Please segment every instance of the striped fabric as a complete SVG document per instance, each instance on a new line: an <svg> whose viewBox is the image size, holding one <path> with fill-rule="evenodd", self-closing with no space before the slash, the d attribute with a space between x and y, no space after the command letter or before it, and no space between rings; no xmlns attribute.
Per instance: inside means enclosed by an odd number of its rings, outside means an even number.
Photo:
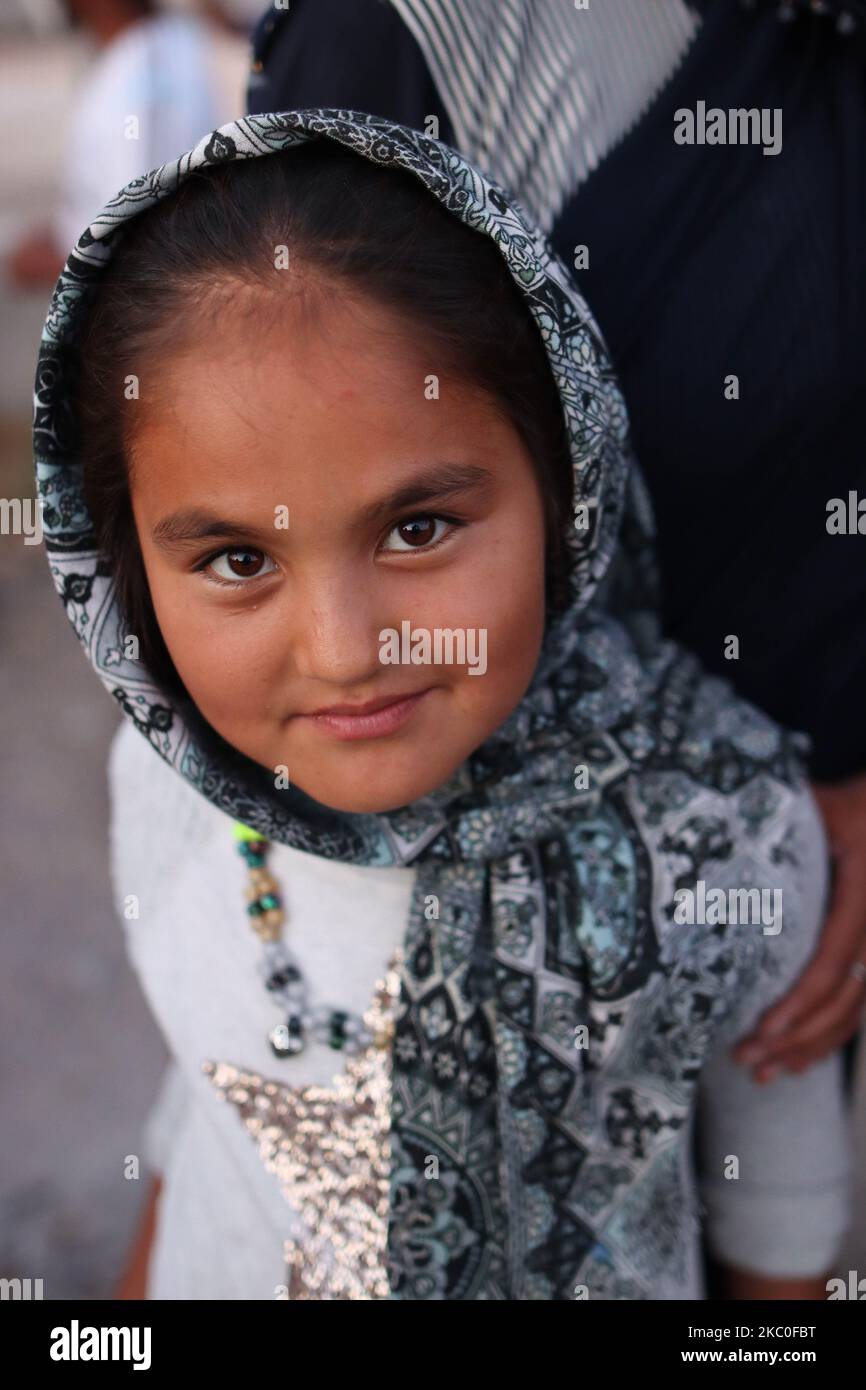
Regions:
<svg viewBox="0 0 866 1390"><path fill-rule="evenodd" d="M579 9L573 0L389 0L421 48L455 132L457 146L495 179L514 190L545 232L549 230L559 210L612 147L630 130L677 68L700 28L700 16L683 0L588 0L588 9Z"/></svg>

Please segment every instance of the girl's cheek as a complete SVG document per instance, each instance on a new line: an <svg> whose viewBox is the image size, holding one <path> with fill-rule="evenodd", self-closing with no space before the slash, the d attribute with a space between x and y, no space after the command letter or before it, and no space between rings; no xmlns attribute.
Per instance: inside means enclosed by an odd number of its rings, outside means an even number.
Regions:
<svg viewBox="0 0 866 1390"><path fill-rule="evenodd" d="M537 664L543 640L545 609L543 566L537 570L532 556L526 556L523 569L517 556L511 574L493 574L482 587L483 601L474 603L466 626L473 629L473 649L477 675L464 668L459 675L459 702L465 710L496 725L509 715L528 687Z"/></svg>
<svg viewBox="0 0 866 1390"><path fill-rule="evenodd" d="M260 625L249 621L253 614L221 611L207 595L190 591L190 582L205 585L201 577L184 575L180 584L155 584L151 586L156 616L166 645L184 683L207 718L208 710L228 715L248 709L250 700L267 684L274 648L259 629Z"/></svg>
<svg viewBox="0 0 866 1390"><path fill-rule="evenodd" d="M208 695L210 701L228 711L248 711L253 703L260 707L262 695L275 683L279 674L278 653L271 647L251 641L249 633L242 633L238 627L233 633L230 626L228 631L204 633L193 642L186 644L187 660L192 665L196 682Z"/></svg>

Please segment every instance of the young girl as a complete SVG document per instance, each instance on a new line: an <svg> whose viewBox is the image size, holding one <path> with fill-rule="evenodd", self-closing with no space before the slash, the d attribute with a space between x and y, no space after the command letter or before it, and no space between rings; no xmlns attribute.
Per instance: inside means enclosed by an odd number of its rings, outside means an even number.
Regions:
<svg viewBox="0 0 866 1390"><path fill-rule="evenodd" d="M173 1056L147 1130L149 1161L161 1177L146 1290L151 1298L658 1299L702 1298L701 1227L735 1297L820 1297L847 1215L848 1164L839 1057L761 1087L730 1059L730 1046L802 969L819 932L827 882L826 842L800 766L801 745L657 634L648 510L628 446L626 415L600 333L569 275L513 198L439 141L363 113L318 109L247 118L211 134L191 153L127 186L81 237L56 288L41 348L34 431L51 571L78 637L126 717L111 752L113 880L132 960Z"/></svg>

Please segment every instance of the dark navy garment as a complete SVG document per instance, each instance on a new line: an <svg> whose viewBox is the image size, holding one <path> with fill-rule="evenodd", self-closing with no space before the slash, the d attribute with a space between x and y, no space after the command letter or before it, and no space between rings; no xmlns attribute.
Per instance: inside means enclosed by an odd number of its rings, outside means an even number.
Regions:
<svg viewBox="0 0 866 1390"><path fill-rule="evenodd" d="M653 496L657 519L666 631L778 720L813 736L813 775L826 780L866 770L866 537L827 533L827 503L833 497L866 496L866 64L861 36L845 37L823 18L806 14L786 25L764 6L750 13L724 0L698 5L704 22L681 64L631 131L611 149L562 207L551 229L551 239L569 267L578 243L589 247L589 269L574 271L608 341L626 395L636 452ZM418 42L384 0L294 0L288 12L271 10L255 29L249 112L317 106L350 106L420 127L431 113L440 116L439 137L453 144L453 131ZM701 101L709 108L782 108L782 149L766 156L760 145L676 145L673 112ZM739 638L739 660L725 659L726 637ZM725 399L725 381L737 376L740 399Z"/></svg>

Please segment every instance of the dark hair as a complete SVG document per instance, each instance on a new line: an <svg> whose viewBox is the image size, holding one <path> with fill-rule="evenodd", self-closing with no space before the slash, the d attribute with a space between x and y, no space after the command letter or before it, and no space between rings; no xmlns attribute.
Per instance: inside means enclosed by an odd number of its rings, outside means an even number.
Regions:
<svg viewBox="0 0 866 1390"><path fill-rule="evenodd" d="M98 296L82 336L76 392L86 496L100 547L111 568L127 628L139 636L139 656L165 687L180 695L186 694L159 630L150 595L130 501L128 452L136 418L123 397L124 382L151 354L169 355L204 312L213 314L216 327L229 290L238 283L275 287L274 249L281 245L326 281L337 278L398 313L432 339L444 363L489 396L520 433L536 467L544 503L547 538L546 594L549 614L566 603L563 533L572 505L572 469L562 403L539 331L521 292L490 237L466 227L405 170L373 164L337 144L313 141L285 152L198 169L173 193L120 229L112 257L98 280Z"/></svg>

